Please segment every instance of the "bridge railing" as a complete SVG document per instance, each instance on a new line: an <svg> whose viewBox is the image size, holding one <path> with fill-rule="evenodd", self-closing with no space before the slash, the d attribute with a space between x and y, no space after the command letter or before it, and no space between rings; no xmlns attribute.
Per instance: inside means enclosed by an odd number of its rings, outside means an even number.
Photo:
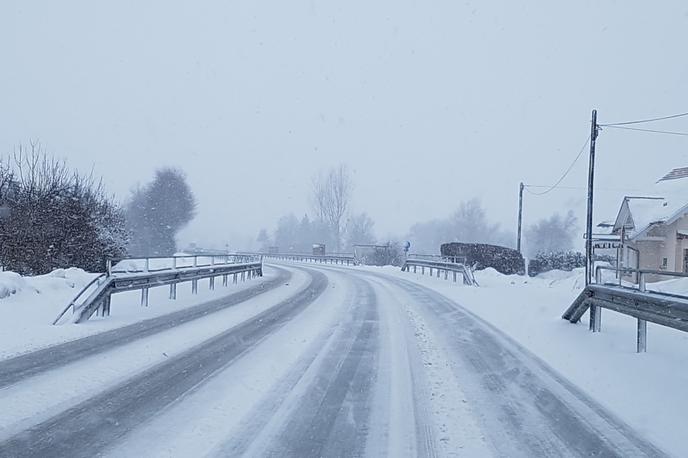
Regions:
<svg viewBox="0 0 688 458"><path fill-rule="evenodd" d="M424 275L427 268L431 277L435 272L438 279L443 275L445 280L449 280L450 274L453 282L457 282L457 277L461 275L463 284L473 286L478 286L471 268L462 263L450 262L443 260L420 259L408 257L402 267L402 271L409 272L412 270L416 274L420 269L420 273Z"/></svg>
<svg viewBox="0 0 688 458"><path fill-rule="evenodd" d="M595 283L587 286L568 309L563 313L562 318L574 323L578 322L586 311L590 310L590 318L589 327L592 332L601 332L601 316L603 308L636 318L637 322L637 352L645 352L647 348L647 321L660 325L683 331L688 333L688 295L674 293L648 289L646 280L648 276L661 276L679 278L688 278L688 273L602 266L597 266L595 272ZM638 279L638 284L621 284L604 282L603 276L604 271L612 271L619 275L636 275Z"/></svg>
<svg viewBox="0 0 688 458"><path fill-rule="evenodd" d="M107 261L107 272L93 279L62 311L52 324L58 324L71 308L72 314L72 322L79 323L86 321L94 314L110 315L111 296L116 293L135 290L141 290L140 304L147 307L149 303L149 290L154 287L169 286L169 298L173 300L177 298L177 284L190 281L192 294L197 294L199 280L207 279L210 290L215 289L215 278L222 278L223 286L227 286L231 275L232 283L263 275L262 260L259 256L235 255L223 255L221 256L187 256L118 259Z"/></svg>

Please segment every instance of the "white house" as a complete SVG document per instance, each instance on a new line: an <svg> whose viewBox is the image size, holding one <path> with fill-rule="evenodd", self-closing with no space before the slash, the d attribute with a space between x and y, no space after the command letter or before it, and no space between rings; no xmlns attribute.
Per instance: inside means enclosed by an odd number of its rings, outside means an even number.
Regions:
<svg viewBox="0 0 688 458"><path fill-rule="evenodd" d="M639 196L625 196L613 224L605 223L613 235L618 235L623 242L622 264L626 267L634 267L638 264L641 269L688 272L688 167L673 170L657 182L651 195ZM656 276L652 278L648 277L648 281L656 281L667 277Z"/></svg>

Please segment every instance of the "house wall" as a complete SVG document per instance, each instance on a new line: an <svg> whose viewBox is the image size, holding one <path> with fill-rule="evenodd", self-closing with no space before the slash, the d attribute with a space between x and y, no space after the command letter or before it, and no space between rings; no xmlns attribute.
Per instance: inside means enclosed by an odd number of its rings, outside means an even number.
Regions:
<svg viewBox="0 0 688 458"><path fill-rule="evenodd" d="M667 266L666 271L680 272L684 272L684 250L688 249L688 240L677 240L677 230L688 231L688 216L686 216L667 226L659 226L649 231L647 236L656 237L663 237L663 241L655 240L639 240L629 244L640 251L640 268L651 270L662 270L662 264L663 258L667 258ZM669 277L656 275L647 277L648 282L667 280Z"/></svg>

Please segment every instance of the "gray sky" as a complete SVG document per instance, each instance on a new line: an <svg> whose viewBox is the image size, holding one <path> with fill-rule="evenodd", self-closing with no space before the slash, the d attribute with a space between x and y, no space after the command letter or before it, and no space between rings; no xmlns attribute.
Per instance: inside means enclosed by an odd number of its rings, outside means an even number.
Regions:
<svg viewBox="0 0 688 458"><path fill-rule="evenodd" d="M307 194L311 175L321 168L345 161L355 173L355 211L366 211L375 219L378 234L404 234L414 222L448 215L461 200L479 196L493 219L507 226L515 225L518 183L551 184L571 162L589 133L590 110L597 107L603 123L688 111L688 58L688 2L676 1L374 1L321 2L311 1L59 1L4 0L0 5L0 152L10 152L16 144L37 138L51 152L86 170L92 166L121 199L136 182L146 182L160 164L184 168L200 203L198 219L185 231L182 239L221 242L242 232L253 238L260 227L272 228L278 216L292 210L298 215L309 210ZM601 188L635 189L658 178L670 167L688 165L688 138L606 130L598 141L598 183ZM573 207L583 219L584 190L561 190L540 198L526 197L526 222ZM623 192L599 190L600 216L615 211ZM563 185L585 186L587 162L581 159ZM688 119L649 126L688 131Z"/></svg>

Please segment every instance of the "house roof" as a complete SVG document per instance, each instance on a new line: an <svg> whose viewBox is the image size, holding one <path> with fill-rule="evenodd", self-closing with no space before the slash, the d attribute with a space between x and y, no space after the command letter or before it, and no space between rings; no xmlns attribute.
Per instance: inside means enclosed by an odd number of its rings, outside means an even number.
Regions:
<svg viewBox="0 0 688 458"><path fill-rule="evenodd" d="M686 178L688 177L688 167L684 167L682 168L676 168L671 171L659 180L657 181L659 182L673 180L677 179Z"/></svg>
<svg viewBox="0 0 688 458"><path fill-rule="evenodd" d="M614 226L614 232L618 232L623 227L627 230L631 239L645 234L650 227L656 224L670 224L688 213L688 168L673 169L655 184L647 195L641 196L626 196L623 201Z"/></svg>

